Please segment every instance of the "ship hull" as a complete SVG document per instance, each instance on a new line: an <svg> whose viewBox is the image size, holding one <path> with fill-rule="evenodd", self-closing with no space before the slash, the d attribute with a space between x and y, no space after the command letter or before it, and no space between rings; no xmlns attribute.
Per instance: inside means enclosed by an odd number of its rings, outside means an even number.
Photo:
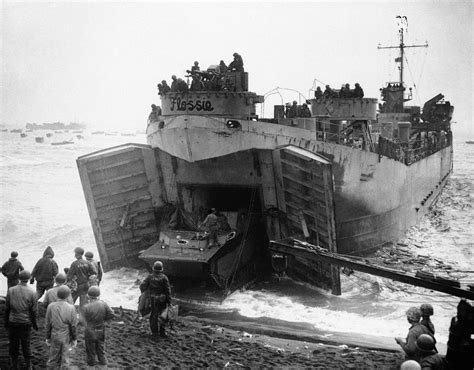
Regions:
<svg viewBox="0 0 474 370"><path fill-rule="evenodd" d="M234 120L231 126L225 118L184 115L170 117L159 123L149 125L147 132L149 145L130 144L83 156L77 160L97 244L105 270L119 266L135 264L144 261L150 265L157 259L163 259L172 276L213 282L222 289L229 289L237 275L239 283L234 288L244 284L268 267L269 256L266 240L294 237L309 241L335 253L364 254L400 238L427 213L446 183L452 168L452 149L451 144L410 165L372 152L319 140L315 118L300 120L291 126L244 120ZM178 207L202 220L206 209L214 207L235 218L231 225L239 235L247 235L237 248L224 247L205 260L197 258L185 259L178 255L168 256L156 246L161 231L169 229L170 209ZM287 274L340 293L339 270L334 266L310 263L290 256L284 263ZM260 220L250 226L244 220ZM154 253L144 253L154 248Z"/></svg>

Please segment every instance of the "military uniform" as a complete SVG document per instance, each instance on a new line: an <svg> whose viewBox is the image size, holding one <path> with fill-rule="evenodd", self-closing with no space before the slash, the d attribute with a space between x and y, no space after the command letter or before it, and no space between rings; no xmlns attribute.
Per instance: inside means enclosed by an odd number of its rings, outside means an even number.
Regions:
<svg viewBox="0 0 474 370"><path fill-rule="evenodd" d="M23 270L25 270L24 269L20 261L15 257L11 257L8 261L4 263L1 269L2 273L6 278L7 276L7 287L10 288L17 285L19 282L19 272Z"/></svg>
<svg viewBox="0 0 474 370"><path fill-rule="evenodd" d="M96 357L100 366L107 366L107 360L105 352L105 322L113 319L115 315L111 308L103 301L96 299L94 299L84 306L83 313L86 327L85 330L85 341L87 360L87 366L96 366Z"/></svg>
<svg viewBox="0 0 474 370"><path fill-rule="evenodd" d="M31 350L30 346L31 334L31 328L38 330L36 322L36 295L33 289L27 286L27 281L22 281L20 284L8 289L6 300L5 321L5 326L9 333L9 352L14 370L18 367L18 360L20 345L28 369L31 365Z"/></svg>
<svg viewBox="0 0 474 370"><path fill-rule="evenodd" d="M74 304L78 298L80 299L79 304L80 314L84 306L87 302L87 293L89 286L89 277L95 274L95 272L91 264L87 261L80 257L73 262L68 272L67 277L68 282L74 280L75 280L77 284L77 288L72 293L72 297Z"/></svg>
<svg viewBox="0 0 474 370"><path fill-rule="evenodd" d="M167 307L171 302L171 287L167 276L162 271L153 271L153 273L149 274L141 284L140 289L142 293L146 291L149 293L151 302L150 327L152 334L156 335L159 332L163 337L165 334L164 324L160 319L160 315Z"/></svg>
<svg viewBox="0 0 474 370"><path fill-rule="evenodd" d="M423 334L427 334L430 335L430 331L424 326L420 322L412 324L410 328L407 335L406 342L402 344L400 344L405 353L405 360L411 360L420 361L420 354L416 346L416 342L419 336Z"/></svg>
<svg viewBox="0 0 474 370"><path fill-rule="evenodd" d="M72 342L77 341L77 319L75 307L64 299L59 299L59 300L48 305L45 319L46 339L50 341L49 357L47 363L47 369L68 368L70 364L69 353L69 348Z"/></svg>
<svg viewBox="0 0 474 370"><path fill-rule="evenodd" d="M50 289L45 293L45 297L43 301L44 305L46 309L50 303L56 302L60 300L57 293L59 287L63 285L62 283L61 285L57 285ZM70 294L65 300L67 303L74 304L74 303L72 298Z"/></svg>

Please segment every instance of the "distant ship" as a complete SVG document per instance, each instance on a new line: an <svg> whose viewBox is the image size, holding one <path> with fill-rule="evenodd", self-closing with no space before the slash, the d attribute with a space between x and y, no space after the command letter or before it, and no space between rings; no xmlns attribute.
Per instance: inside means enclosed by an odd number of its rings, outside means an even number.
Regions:
<svg viewBox="0 0 474 370"><path fill-rule="evenodd" d="M44 123L40 124L32 123L27 123L26 125L26 129L33 130L82 130L86 128L86 125L82 123L78 123L72 122L68 124L67 124L60 122L55 122L53 123Z"/></svg>
<svg viewBox="0 0 474 370"><path fill-rule="evenodd" d="M246 284L263 272L285 270L289 276L340 293L339 269L329 264L310 262L296 256L292 258L270 253L267 241L295 237L336 253L365 254L401 237L426 214L441 192L452 171L452 134L449 126L454 107L439 94L425 103L423 108L404 105L411 97L411 89L407 91L403 78L404 42L404 27L400 27L399 51L400 77L398 81L388 83L381 89L382 104L376 98L340 97L337 91L332 95L308 100L311 112L303 115L305 105L295 105L293 114L282 105L274 105L274 117L262 118L257 115L256 105L264 102L264 97L248 90L248 73L241 70L227 72L213 65L205 71L190 73L195 81L191 87L161 93L161 112L149 120L147 131L147 145L129 143L78 157L77 162L95 237L103 266L107 270L120 266L136 266L140 259L150 266L158 259L163 261L167 273L174 283L182 282L186 286L202 283L227 292ZM202 223L209 213L215 214L213 228L203 228ZM209 242L217 235L217 244Z"/></svg>

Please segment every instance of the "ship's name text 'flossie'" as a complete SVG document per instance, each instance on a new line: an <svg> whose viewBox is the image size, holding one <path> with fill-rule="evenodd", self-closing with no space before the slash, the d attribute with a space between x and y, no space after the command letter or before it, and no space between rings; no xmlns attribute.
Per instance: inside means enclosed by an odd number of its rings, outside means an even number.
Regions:
<svg viewBox="0 0 474 370"><path fill-rule="evenodd" d="M170 110L173 111L176 109L178 111L213 111L214 109L211 101L201 100L191 100L193 99L187 100L183 99L179 98L171 98L171 106Z"/></svg>

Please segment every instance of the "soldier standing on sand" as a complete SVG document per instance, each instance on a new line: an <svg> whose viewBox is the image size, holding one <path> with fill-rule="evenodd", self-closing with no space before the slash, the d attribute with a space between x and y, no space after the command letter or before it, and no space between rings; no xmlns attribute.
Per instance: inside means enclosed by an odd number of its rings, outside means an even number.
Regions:
<svg viewBox="0 0 474 370"><path fill-rule="evenodd" d="M101 279L102 281L103 272L100 261L97 261L93 259L94 255L92 252L89 251L85 253L86 260L90 263L91 263L95 271L96 277L97 275L97 280L98 284L96 285L100 285Z"/></svg>
<svg viewBox="0 0 474 370"><path fill-rule="evenodd" d="M46 313L45 321L46 339L46 344L50 346L47 364L48 369L69 368L69 348L77 346L77 317L75 307L66 301L70 294L70 290L66 285L62 285L57 290L58 301L49 304Z"/></svg>
<svg viewBox="0 0 474 370"><path fill-rule="evenodd" d="M31 369L31 350L30 346L31 336L31 328L38 330L36 319L36 293L27 284L31 275L29 271L24 270L19 273L20 284L8 289L6 300L5 319L5 327L9 333L9 352L11 360L11 365L13 369L18 369L18 360L20 345L21 344L22 351L26 364L27 369Z"/></svg>
<svg viewBox="0 0 474 370"><path fill-rule="evenodd" d="M76 292L75 290L72 294L73 303L75 303L78 297L80 299L79 308L80 315L83 307L87 302L87 293L89 286L89 277L95 274L94 269L90 263L82 258L84 254L84 249L77 246L74 250L76 260L72 263L67 275L67 281L75 280L77 284Z"/></svg>
<svg viewBox="0 0 474 370"><path fill-rule="evenodd" d="M54 253L50 245L45 250L41 259L36 263L31 274L30 284L33 284L36 278L36 285L37 301L41 298L45 291L53 287L54 283L54 279L58 272L58 266L56 262L53 258L54 257Z"/></svg>
<svg viewBox="0 0 474 370"><path fill-rule="evenodd" d="M88 291L89 303L85 305L84 309L85 331L85 341L87 360L87 366L95 366L97 357L99 366L107 366L107 360L105 352L105 323L111 320L116 316L107 303L99 299L100 295L100 289L96 286L91 286Z"/></svg>
<svg viewBox="0 0 474 370"><path fill-rule="evenodd" d="M55 279L56 285L45 293L45 297L43 301L44 308L47 309L48 305L59 300L58 295L58 289L66 283L66 274L61 272L57 274ZM73 301L71 296L70 293L66 299L67 303L73 304Z"/></svg>
<svg viewBox="0 0 474 370"><path fill-rule="evenodd" d="M420 335L425 334L429 334L429 330L425 326L420 323L421 313L418 307L410 307L406 313L408 322L411 324L408 333L406 340L404 340L401 338L395 338L395 341L401 346L405 353L405 359L419 361L420 357L420 354L416 346L416 341Z"/></svg>
<svg viewBox="0 0 474 370"><path fill-rule="evenodd" d="M15 286L19 283L19 273L24 269L21 263L18 259L18 252L12 250L10 259L4 263L1 269L2 273L7 279L7 285L8 289Z"/></svg>
<svg viewBox="0 0 474 370"><path fill-rule="evenodd" d="M156 338L158 334L162 337L166 337L164 323L160 316L171 302L171 290L168 278L163 272L163 265L161 261L156 261L153 266L153 272L146 277L144 281L140 285L140 290L143 294L146 290L149 293L151 302L150 327L152 333L152 337Z"/></svg>

